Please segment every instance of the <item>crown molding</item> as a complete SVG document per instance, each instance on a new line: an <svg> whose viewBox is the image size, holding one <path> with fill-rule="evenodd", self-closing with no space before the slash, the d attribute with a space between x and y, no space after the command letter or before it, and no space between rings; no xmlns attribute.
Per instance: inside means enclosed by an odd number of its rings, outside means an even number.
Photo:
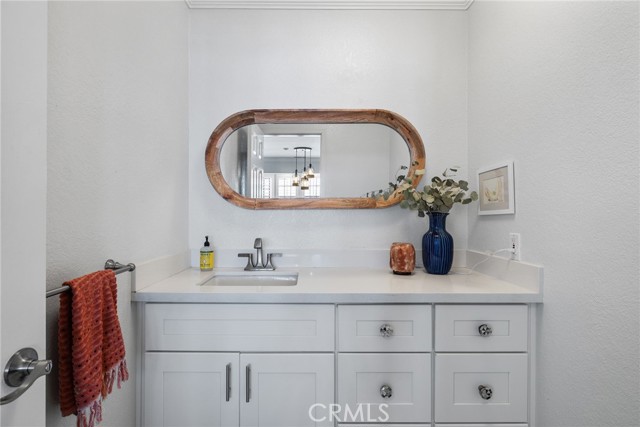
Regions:
<svg viewBox="0 0 640 427"><path fill-rule="evenodd" d="M473 0L184 0L190 9L282 9L337 10L465 10L469 8Z"/></svg>

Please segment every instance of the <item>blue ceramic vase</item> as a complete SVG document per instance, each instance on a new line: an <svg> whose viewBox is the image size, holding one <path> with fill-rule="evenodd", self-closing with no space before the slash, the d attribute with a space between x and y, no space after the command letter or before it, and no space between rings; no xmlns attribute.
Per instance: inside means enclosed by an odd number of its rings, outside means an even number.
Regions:
<svg viewBox="0 0 640 427"><path fill-rule="evenodd" d="M446 230L446 220L448 213L433 212L427 214L429 218L429 229L424 235L422 241L422 257L424 266L427 272L431 274L444 275L450 271L452 265L454 245L453 238Z"/></svg>

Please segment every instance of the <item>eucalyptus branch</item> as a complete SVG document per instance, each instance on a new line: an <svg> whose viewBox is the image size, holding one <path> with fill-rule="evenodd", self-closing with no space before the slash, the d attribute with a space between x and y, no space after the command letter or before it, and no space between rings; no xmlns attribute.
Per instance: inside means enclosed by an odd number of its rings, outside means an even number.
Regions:
<svg viewBox="0 0 640 427"><path fill-rule="evenodd" d="M468 182L463 180L456 181L449 177L454 176L457 171L457 167L452 167L445 170L442 175L445 179L436 176L432 178L430 185L424 186L422 191L413 188L411 180L403 179L398 186L402 191L403 199L399 205L403 208L418 211L418 216L423 217L428 213L437 212L448 213L457 202L463 205L468 204L478 199L478 194L474 191L469 192ZM424 175L424 169L415 173L421 172Z"/></svg>

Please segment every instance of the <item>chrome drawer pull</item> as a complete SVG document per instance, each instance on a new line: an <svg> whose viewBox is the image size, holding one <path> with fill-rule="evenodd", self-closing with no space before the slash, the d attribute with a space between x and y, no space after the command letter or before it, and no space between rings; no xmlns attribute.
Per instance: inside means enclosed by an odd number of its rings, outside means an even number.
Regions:
<svg viewBox="0 0 640 427"><path fill-rule="evenodd" d="M380 393L381 397L387 399L392 397L392 388L388 385L383 385L380 389Z"/></svg>
<svg viewBox="0 0 640 427"><path fill-rule="evenodd" d="M483 324L479 326L478 331L481 336L486 337L490 336L492 333L493 332L491 326L490 326L487 324Z"/></svg>
<svg viewBox="0 0 640 427"><path fill-rule="evenodd" d="M387 338L387 337L391 337L394 333L393 327L391 325L387 324L383 324L380 328L380 332L381 336Z"/></svg>
<svg viewBox="0 0 640 427"><path fill-rule="evenodd" d="M246 403L250 403L251 393L251 365L247 363L246 370L246 374L245 372L246 378Z"/></svg>
<svg viewBox="0 0 640 427"><path fill-rule="evenodd" d="M231 389L231 363L226 364L226 401L228 402L230 401Z"/></svg>
<svg viewBox="0 0 640 427"><path fill-rule="evenodd" d="M487 400L491 399L492 395L492 391L491 387L482 385L481 384L478 388L480 395L482 399Z"/></svg>

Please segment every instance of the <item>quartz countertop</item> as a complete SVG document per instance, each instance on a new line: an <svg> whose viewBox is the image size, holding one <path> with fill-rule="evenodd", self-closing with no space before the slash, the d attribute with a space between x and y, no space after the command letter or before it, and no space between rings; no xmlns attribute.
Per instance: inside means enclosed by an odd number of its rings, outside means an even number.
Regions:
<svg viewBox="0 0 640 427"><path fill-rule="evenodd" d="M454 269L447 275L430 275L420 269L408 276L396 275L386 269L360 268L280 268L276 271L284 274L298 272L298 284L293 286L220 286L202 285L217 274L228 274L232 272L241 272L242 268L220 268L205 272L192 268L185 270L136 292L132 296L132 301L164 303L341 303L358 304L381 303L535 303L542 302L542 292L538 289L533 289L462 268Z"/></svg>

